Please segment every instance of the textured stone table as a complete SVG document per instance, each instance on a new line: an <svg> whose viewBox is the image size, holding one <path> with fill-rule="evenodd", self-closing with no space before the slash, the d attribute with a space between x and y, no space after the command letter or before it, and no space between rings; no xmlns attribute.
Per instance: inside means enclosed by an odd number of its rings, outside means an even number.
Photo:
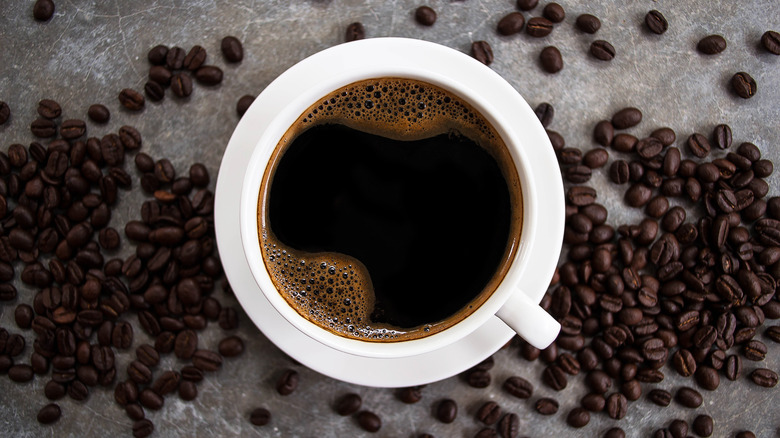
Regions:
<svg viewBox="0 0 780 438"><path fill-rule="evenodd" d="M561 133L570 145L587 151L596 145L590 138L594 124L624 106L635 106L643 110L644 122L628 131L640 137L663 125L675 129L679 146L693 131L708 135L719 122L732 126L735 142L752 141L775 163L780 163L780 71L780 57L764 52L757 42L766 29L780 30L778 3L772 0L733 1L560 1L568 15L547 38L535 39L524 34L501 38L494 29L499 19L515 8L512 0L431 0L428 4L438 11L438 21L430 28L416 24L412 16L418 0L188 1L163 0L101 1L59 0L53 19L43 24L32 19L32 1L6 1L0 15L0 99L10 104L13 118L0 128L0 147L34 141L29 129L39 99L52 98L63 104L63 118L85 118L87 106L100 101L111 109L112 121L105 127L90 126L90 135L101 136L125 124L137 127L144 137L144 151L156 158L168 156L180 173L196 160L205 163L215 180L224 148L238 120L234 104L243 94L257 94L282 71L312 53L343 42L346 25L357 20L364 23L368 37L399 36L431 40L468 53L472 41L489 40L496 55L492 68L510 82L532 105L549 101L557 112L550 128ZM377 436L412 437L424 431L438 437L471 437L480 427L473 415L483 400L491 399L520 417L522 436L597 436L617 424L634 436L648 436L677 417L690 422L700 413L712 414L720 437L748 428L761 437L780 436L780 389L761 389L743 378L734 383L723 379L717 392L704 392L705 405L694 411L675 404L663 409L643 400L630 404L627 418L615 422L603 414L594 415L588 427L577 431L566 426L564 417L586 391L581 377L570 379L569 387L558 394L540 383L541 362L528 363L519 357L517 344L497 352L489 389L472 389L456 376L424 387L422 400L413 406L401 403L392 389L361 387L332 380L294 363L270 343L242 313L238 333L246 341L246 351L198 384L199 398L189 403L169 395L162 410L147 414L156 426L155 436L359 436L362 432L353 418L335 416L331 405L340 394L357 391L363 398L363 407L381 414L384 426ZM85 402L62 399L63 417L54 426L40 426L34 416L46 401L42 394L44 378L20 385L3 376L0 380L0 437L130 435L132 422L114 402L112 392L96 389ZM147 51L156 44L189 48L197 43L208 50L208 61L224 69L224 82L216 87L197 86L186 101L168 97L162 103L148 103L142 113L121 110L116 96L123 87L142 89L148 72ZM611 225L636 221L638 213L623 206L621 194L607 184L602 172L592 180L609 212ZM758 81L758 94L748 101L735 97L727 83L737 71L747 71ZM514 399L499 388L509 375L520 375L535 383L534 398L524 401ZM547 45L556 45L563 54L565 68L554 76L541 71L537 54ZM235 35L244 43L245 59L239 64L226 64L219 52L219 42L225 35ZM298 369L302 379L299 390L286 398L277 394L273 385L284 368ZM121 200L112 222L116 226L136 216L143 196L138 189ZM453 424L441 424L431 415L437 401L449 396L457 401L461 411ZM715 32L728 40L728 48L717 56L703 56L694 49L699 39ZM669 31L659 36L646 31L642 19L649 9L660 9L669 21ZM618 52L613 62L599 62L587 54L591 40L609 40ZM603 26L595 36L575 30L574 18L583 12L599 16ZM533 412L533 401L544 395L560 401L559 414L545 418ZM273 412L272 422L262 428L250 425L247 412L260 405ZM15 333L13 302L0 305L0 324ZM214 324L202 333L201 344L213 348L225 333ZM771 353L762 365L780 371L780 352L767 338ZM673 389L687 382L668 369L660 388ZM132 353L125 351L118 354L120 379ZM780 195L778 174L770 177L770 195ZM18 302L29 301L34 291L21 285ZM33 332L23 331L29 343L22 357L29 358ZM160 367L177 366L177 359L168 356ZM238 306L234 298L220 294L223 304ZM136 330L136 342L149 341L141 330ZM540 5L525 17L542 14ZM745 360L745 372L756 365ZM129 245L120 254L130 254Z"/></svg>

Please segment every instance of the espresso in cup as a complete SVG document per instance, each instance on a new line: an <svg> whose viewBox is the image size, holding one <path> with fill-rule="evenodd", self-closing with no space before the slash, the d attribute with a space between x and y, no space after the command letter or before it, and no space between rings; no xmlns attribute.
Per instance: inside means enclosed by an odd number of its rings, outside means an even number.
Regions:
<svg viewBox="0 0 780 438"><path fill-rule="evenodd" d="M258 199L257 226L263 261L274 285L290 306L309 321L337 335L376 342L393 342L417 339L445 330L472 314L496 290L510 266L521 237L523 203L518 173L506 145L488 120L459 96L429 83L407 78L378 78L353 83L324 96L302 113L279 141L265 170Z"/></svg>

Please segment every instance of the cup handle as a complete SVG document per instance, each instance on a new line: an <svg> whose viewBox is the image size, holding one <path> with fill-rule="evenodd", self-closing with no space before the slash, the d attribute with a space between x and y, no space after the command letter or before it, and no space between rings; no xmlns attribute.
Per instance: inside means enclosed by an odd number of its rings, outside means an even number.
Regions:
<svg viewBox="0 0 780 438"><path fill-rule="evenodd" d="M517 290L509 299L498 311L496 314L499 318L530 344L539 349L545 349L555 340L559 333L561 326L554 318L541 307L530 299L522 290Z"/></svg>

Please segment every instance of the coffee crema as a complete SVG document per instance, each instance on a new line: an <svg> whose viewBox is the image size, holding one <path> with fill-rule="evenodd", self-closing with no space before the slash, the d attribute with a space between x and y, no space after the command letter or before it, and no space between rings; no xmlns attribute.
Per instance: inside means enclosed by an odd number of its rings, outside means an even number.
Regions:
<svg viewBox="0 0 780 438"><path fill-rule="evenodd" d="M462 98L437 86L412 78L376 78L353 83L334 91L315 102L293 123L275 147L264 173L258 200L258 236L264 264L276 289L300 315L334 334L369 341L388 342L417 339L437 333L460 322L486 301L501 282L515 255L522 226L522 194L516 168L505 144L491 124Z"/></svg>

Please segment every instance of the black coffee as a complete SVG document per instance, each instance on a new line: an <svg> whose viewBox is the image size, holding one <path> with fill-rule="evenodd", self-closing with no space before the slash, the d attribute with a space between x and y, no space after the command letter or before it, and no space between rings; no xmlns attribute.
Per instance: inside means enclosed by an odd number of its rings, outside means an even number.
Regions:
<svg viewBox="0 0 780 438"><path fill-rule="evenodd" d="M264 261L278 290L297 311L308 319L337 334L369 340L401 340L419 338L439 331L465 318L489 296L501 280L514 253L521 223L520 191L513 163L498 135L482 116L458 97L426 83L402 79L376 79L350 85L327 96L303 114L278 145L264 178L259 201L259 225Z"/></svg>

